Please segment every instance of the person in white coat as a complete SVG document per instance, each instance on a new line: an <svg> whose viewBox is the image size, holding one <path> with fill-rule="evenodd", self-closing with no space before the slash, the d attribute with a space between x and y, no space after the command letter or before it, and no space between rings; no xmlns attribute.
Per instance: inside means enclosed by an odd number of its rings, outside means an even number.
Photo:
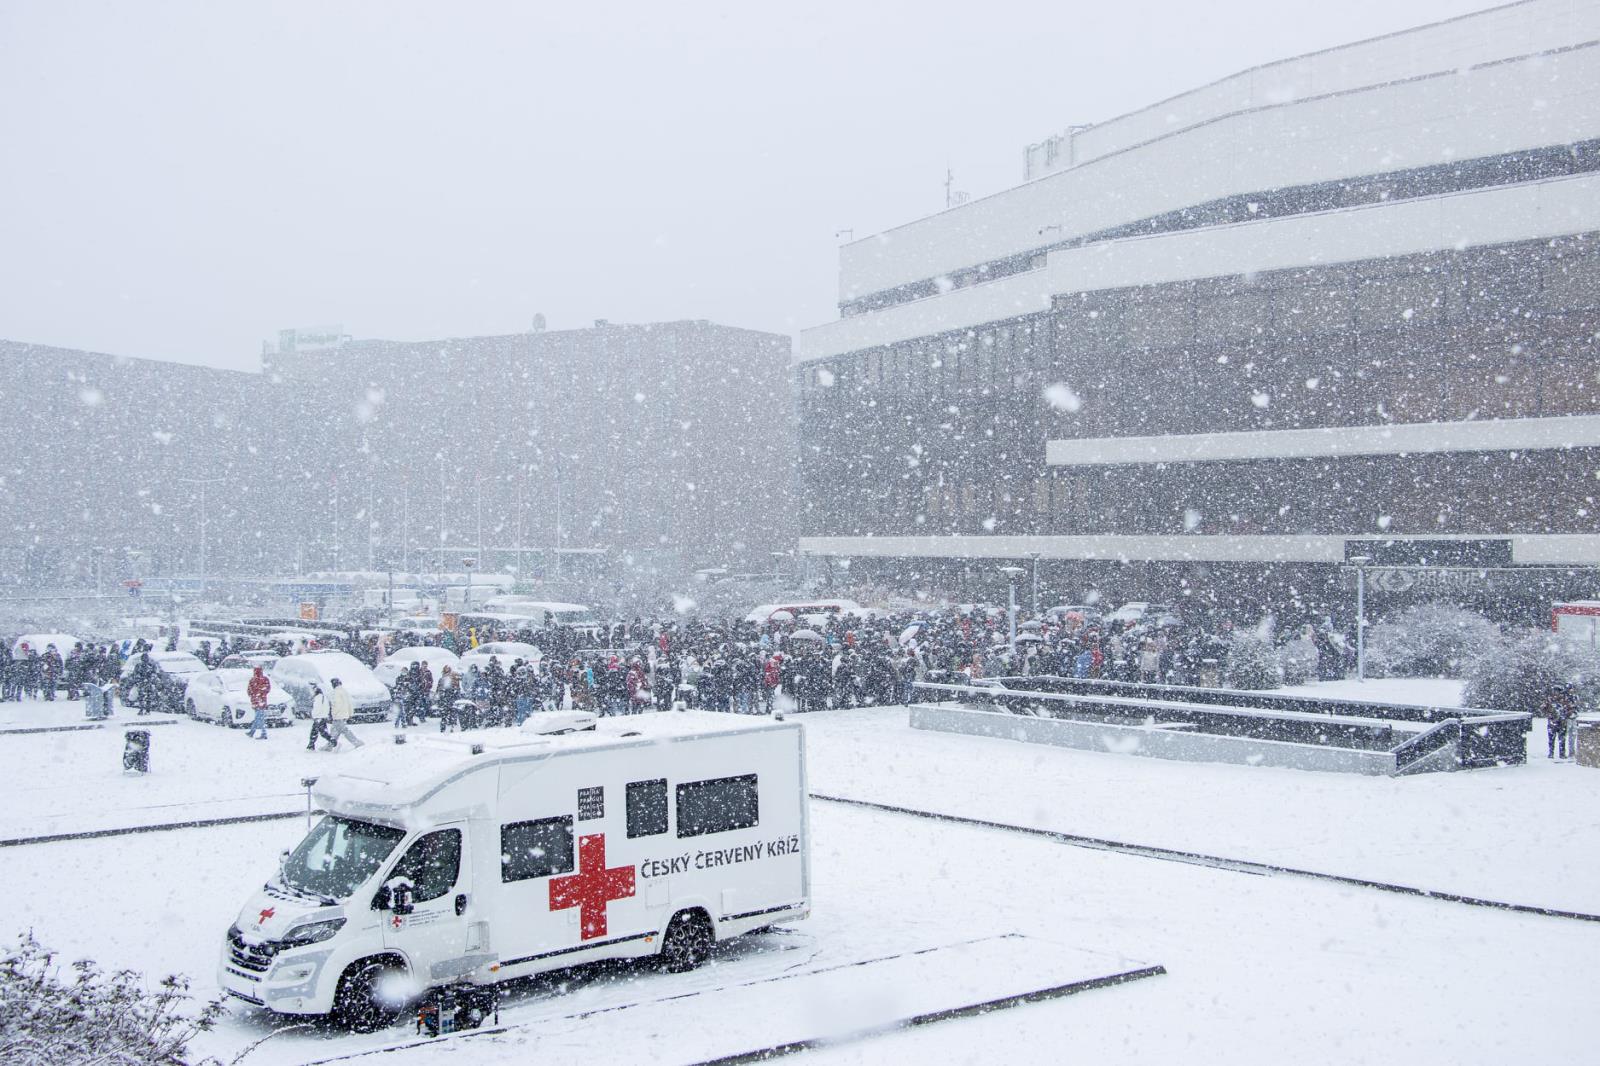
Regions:
<svg viewBox="0 0 1600 1066"><path fill-rule="evenodd" d="M348 724L353 714L353 704L348 691L342 686L339 678L331 679L332 692L328 698L330 723L329 728L330 749L337 746L338 740L342 738L349 739L354 746L360 748L364 743L351 731Z"/></svg>
<svg viewBox="0 0 1600 1066"><path fill-rule="evenodd" d="M335 744L328 730L328 725L330 714L330 705L328 697L315 682L311 686L312 694L310 713L311 721L307 750L314 750L319 737L328 742L330 748Z"/></svg>

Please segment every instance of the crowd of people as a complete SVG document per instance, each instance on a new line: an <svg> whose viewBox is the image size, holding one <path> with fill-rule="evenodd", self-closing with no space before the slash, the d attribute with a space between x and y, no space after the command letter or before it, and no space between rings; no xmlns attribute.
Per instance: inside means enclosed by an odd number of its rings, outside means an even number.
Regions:
<svg viewBox="0 0 1600 1066"><path fill-rule="evenodd" d="M792 617L785 612L765 621L692 615L616 622L597 631L556 626L536 630L492 631L351 630L348 636L324 638L322 646L348 652L371 667L406 647L435 646L463 656L491 642L518 642L532 650L504 657L475 655L466 669L411 662L392 683L394 719L398 727L434 720L441 731L520 723L539 711L583 708L607 717L680 707L749 714L910 703L915 682L966 684L996 676L1045 674L1178 684L1214 684L1232 629L1225 622L1214 631L1172 624L1172 620L1107 622L1070 611L1023 619L1013 646L1004 611L975 607ZM124 700L144 711L182 709L182 690L149 659L149 641L78 644L69 649L0 647L0 673L4 699L78 697L86 684L121 682ZM285 642L241 635L194 641L193 654L212 669L237 652L263 648L283 655L298 650ZM1321 676L1341 676L1344 668L1338 647L1317 645Z"/></svg>
<svg viewBox="0 0 1600 1066"><path fill-rule="evenodd" d="M64 688L67 700L80 699L87 685L116 683L120 679L124 660L119 645L75 642L73 646L64 650L49 642L43 647L32 647L25 640L13 649L12 641L0 642L0 701L31 699L55 700Z"/></svg>

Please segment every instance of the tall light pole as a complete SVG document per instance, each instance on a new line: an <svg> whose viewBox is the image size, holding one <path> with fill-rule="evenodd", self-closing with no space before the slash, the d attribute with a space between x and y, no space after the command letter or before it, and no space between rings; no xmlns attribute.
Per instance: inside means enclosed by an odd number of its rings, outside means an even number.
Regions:
<svg viewBox="0 0 1600 1066"><path fill-rule="evenodd" d="M1001 572L1007 576L1009 584L1009 605L1008 610L1009 646L1012 653L1016 652L1017 622L1016 587L1017 579L1026 572L1021 566L1006 566L999 568Z"/></svg>
<svg viewBox="0 0 1600 1066"><path fill-rule="evenodd" d="M481 560L483 556L483 526L482 489L483 479L481 473L476 477L476 522L477 558Z"/></svg>
<svg viewBox="0 0 1600 1066"><path fill-rule="evenodd" d="M1358 580L1357 585L1357 615L1356 626L1357 648L1357 680L1364 683L1364 642L1365 620L1364 606L1365 566L1372 561L1369 556L1357 555L1350 557L1349 562L1355 565Z"/></svg>
<svg viewBox="0 0 1600 1066"><path fill-rule="evenodd" d="M199 595L204 596L206 585L207 561L207 526L208 522L207 505L207 487L211 484L222 483L228 479L219 477L207 479L185 478L176 479L184 483L200 485L201 516L199 534Z"/></svg>
<svg viewBox="0 0 1600 1066"><path fill-rule="evenodd" d="M1032 617L1036 620L1040 619L1039 585L1039 565L1041 553L1037 551L1030 553L1032 560Z"/></svg>
<svg viewBox="0 0 1600 1066"><path fill-rule="evenodd" d="M403 488L402 523L402 571L409 574L409 480Z"/></svg>
<svg viewBox="0 0 1600 1066"><path fill-rule="evenodd" d="M438 453L440 481L439 496L439 534L438 575L442 584L445 547L445 489L446 483L445 468L445 458L442 453Z"/></svg>

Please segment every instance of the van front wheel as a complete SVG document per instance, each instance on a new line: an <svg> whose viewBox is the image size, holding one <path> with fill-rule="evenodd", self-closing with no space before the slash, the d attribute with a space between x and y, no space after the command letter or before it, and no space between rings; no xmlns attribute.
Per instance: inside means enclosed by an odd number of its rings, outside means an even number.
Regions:
<svg viewBox="0 0 1600 1066"><path fill-rule="evenodd" d="M403 971L393 962L378 957L353 964L342 977L335 995L333 1016L336 1023L355 1032L370 1033L386 1028L398 1018L402 1010L382 994L383 986Z"/></svg>
<svg viewBox="0 0 1600 1066"><path fill-rule="evenodd" d="M705 962L709 957L714 936L709 918L702 910L680 912L675 915L666 932L661 952L661 965L667 972L678 973L693 970Z"/></svg>

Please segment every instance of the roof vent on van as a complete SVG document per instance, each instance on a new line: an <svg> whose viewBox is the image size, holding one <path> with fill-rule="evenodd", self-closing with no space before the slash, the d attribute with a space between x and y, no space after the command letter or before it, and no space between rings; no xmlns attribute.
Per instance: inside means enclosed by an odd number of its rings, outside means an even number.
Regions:
<svg viewBox="0 0 1600 1066"><path fill-rule="evenodd" d="M407 743L407 736L403 733L396 733L394 736L394 743L397 745L403 745Z"/></svg>
<svg viewBox="0 0 1600 1066"><path fill-rule="evenodd" d="M484 745L481 743L473 743L470 747L470 753L473 755L479 755L484 753Z"/></svg>

